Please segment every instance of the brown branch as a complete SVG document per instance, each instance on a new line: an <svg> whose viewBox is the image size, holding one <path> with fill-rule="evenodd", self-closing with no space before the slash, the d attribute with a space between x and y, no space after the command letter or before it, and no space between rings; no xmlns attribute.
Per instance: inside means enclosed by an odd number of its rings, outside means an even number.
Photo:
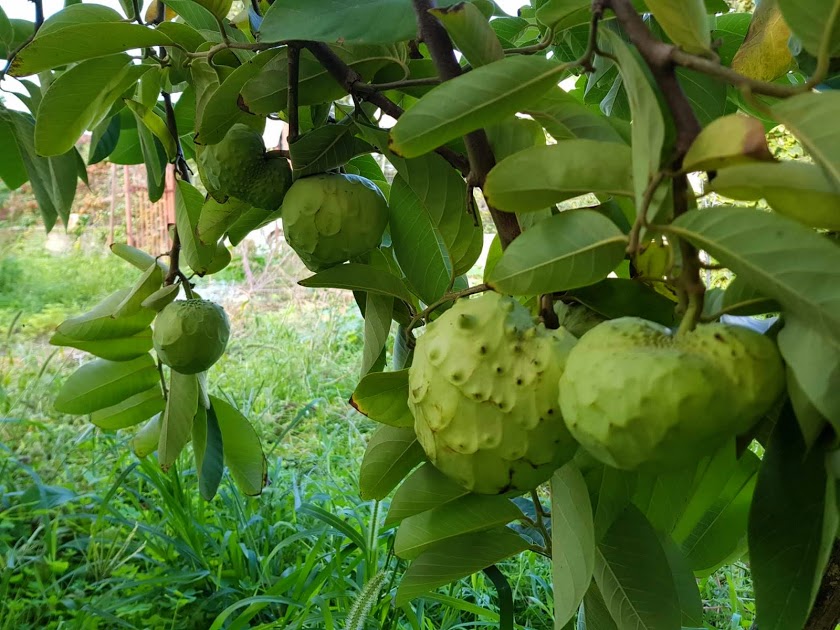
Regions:
<svg viewBox="0 0 840 630"><path fill-rule="evenodd" d="M840 616L840 542L835 541L831 555L819 589L813 609L804 630L834 630Z"/></svg>
<svg viewBox="0 0 840 630"><path fill-rule="evenodd" d="M176 148L175 169L183 180L189 183L191 179L189 167L183 153L174 110L169 92L162 92L165 108L168 128L175 141ZM177 228L175 227L169 254L170 261L169 270L165 280L165 285L171 285L180 277L187 287L189 284L184 277L179 267L181 244Z"/></svg>
<svg viewBox="0 0 840 630"><path fill-rule="evenodd" d="M677 173L681 170L683 158L702 128L698 119L676 76L676 64L672 56L677 47L655 38L629 0L604 0L603 6L612 10L626 35L635 46L650 69L657 84L664 97L676 127L677 135L674 155L669 168ZM680 331L693 329L702 312L705 287L701 280L698 250L684 239L680 239L682 263L678 284L680 288L680 306L685 315ZM678 174L673 179L674 215L678 217L688 211L689 182L686 174Z"/></svg>
<svg viewBox="0 0 840 630"><path fill-rule="evenodd" d="M289 145L297 141L299 134L299 125L298 94L300 67L300 45L295 42L289 44L288 49L288 118L289 132L288 139Z"/></svg>
<svg viewBox="0 0 840 630"><path fill-rule="evenodd" d="M361 76L333 52L326 44L306 41L304 45L330 74L344 89L349 94L359 100L365 100L375 105L385 113L396 120L403 114L403 109L382 94L371 89L362 81ZM469 165L462 155L446 147L440 147L435 151L440 155L451 165L465 176L469 171Z"/></svg>
<svg viewBox="0 0 840 630"><path fill-rule="evenodd" d="M456 57L452 43L446 30L429 11L435 6L431 0L412 0L417 18L420 37L427 47L442 81L450 80L460 75L462 71ZM487 135L482 128L466 135L464 139L470 164L468 182L473 186L482 188L487 175L496 163ZM502 212L487 204L503 249L519 235L521 230L515 214Z"/></svg>

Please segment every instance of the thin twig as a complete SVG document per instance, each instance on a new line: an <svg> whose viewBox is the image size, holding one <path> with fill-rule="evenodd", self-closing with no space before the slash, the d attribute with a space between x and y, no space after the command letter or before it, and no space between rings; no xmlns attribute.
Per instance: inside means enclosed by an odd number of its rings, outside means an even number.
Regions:
<svg viewBox="0 0 840 630"><path fill-rule="evenodd" d="M540 499L536 490L532 490L531 495L532 501L534 505L536 518L535 525L542 535L545 546L550 555L552 551L552 545L551 536L545 524L545 515L543 511Z"/></svg>
<svg viewBox="0 0 840 630"><path fill-rule="evenodd" d="M442 305L467 296L491 290L489 286L483 283L478 285L459 291L446 294L438 300L434 302L418 313L413 317L406 329L407 334L411 332L421 321L427 320L430 315Z"/></svg>
<svg viewBox="0 0 840 630"><path fill-rule="evenodd" d="M382 92L390 90L400 90L415 87L435 86L440 84L440 79L436 77L423 77L425 78L409 79L387 83L373 84L357 83L355 86L355 91L365 94L376 92Z"/></svg>
<svg viewBox="0 0 840 630"><path fill-rule="evenodd" d="M0 83L5 78L18 54L33 41L44 20L42 0L31 0L34 2L36 15L33 33L9 54L6 65L0 73Z"/></svg>
<svg viewBox="0 0 840 630"><path fill-rule="evenodd" d="M723 316L747 307L769 302L766 298L755 298L736 303L723 308L711 315L702 317L700 321L711 322L719 320Z"/></svg>
<svg viewBox="0 0 840 630"><path fill-rule="evenodd" d="M290 145L297 141L299 134L299 121L298 98L299 77L300 65L300 44L293 42L288 45L288 120L289 130L288 141Z"/></svg>
<svg viewBox="0 0 840 630"><path fill-rule="evenodd" d="M174 139L176 147L175 168L182 180L189 183L191 179L189 167L183 153L174 110L169 92L162 92L167 120L167 126ZM165 281L165 285L172 285L176 280L181 279L189 296L189 283L181 272L179 267L181 243L179 234L176 226L173 231L173 236L169 254L170 262L170 268Z"/></svg>
<svg viewBox="0 0 840 630"><path fill-rule="evenodd" d="M533 45L516 48L505 49L503 51L506 55L511 54L520 54L524 55L533 54L541 51L548 47L552 42L554 37L554 33L552 29L548 28L539 42Z"/></svg>

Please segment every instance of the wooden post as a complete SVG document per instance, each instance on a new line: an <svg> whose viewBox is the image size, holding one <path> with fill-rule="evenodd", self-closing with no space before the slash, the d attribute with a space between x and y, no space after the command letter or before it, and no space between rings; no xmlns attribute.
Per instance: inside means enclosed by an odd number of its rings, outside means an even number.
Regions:
<svg viewBox="0 0 840 630"><path fill-rule="evenodd" d="M126 229L126 238L129 245L134 245L133 227L132 220L131 188L129 166L125 164L124 169L124 187L125 207Z"/></svg>
<svg viewBox="0 0 840 630"><path fill-rule="evenodd" d="M117 168L115 163L111 163L111 195L110 204L109 227L109 238L108 245L113 244L115 233L115 216L116 200L117 178Z"/></svg>

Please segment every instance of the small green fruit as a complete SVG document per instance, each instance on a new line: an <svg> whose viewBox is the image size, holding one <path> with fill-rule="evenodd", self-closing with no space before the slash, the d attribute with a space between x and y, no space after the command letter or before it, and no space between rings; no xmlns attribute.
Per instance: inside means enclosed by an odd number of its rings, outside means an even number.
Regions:
<svg viewBox="0 0 840 630"><path fill-rule="evenodd" d="M183 374L195 374L209 369L224 353L230 334L229 321L222 307L212 302L200 299L178 300L165 307L158 315L154 324L153 345L158 356L162 363Z"/></svg>
<svg viewBox="0 0 840 630"><path fill-rule="evenodd" d="M487 292L479 298L458 300L454 306L428 325L417 341L413 363L409 370L409 406L414 416L416 434L428 457L438 469L470 491L487 495L534 489L574 455L578 447L565 426L557 403L558 381L575 338L563 329L549 331L542 325L535 326L528 311L512 298Z"/></svg>
<svg viewBox="0 0 840 630"><path fill-rule="evenodd" d="M249 203L255 207L271 211L278 209L283 203L284 196L292 183L292 172L286 158L266 151L262 135L254 129L242 123L236 123L219 143L201 148L198 158L201 177L207 189L217 200L222 201L227 197L233 197Z"/></svg>
<svg viewBox="0 0 840 630"><path fill-rule="evenodd" d="M751 330L719 324L700 325L694 331L681 335L671 335L667 329L646 320L628 317L604 322L584 335L570 354L560 385L560 406L571 434L600 462L623 469L647 468L665 470L685 466L711 453L726 441L749 430L772 406L784 389L784 369L777 349L771 340Z"/></svg>
<svg viewBox="0 0 840 630"><path fill-rule="evenodd" d="M321 174L297 180L287 192L283 207L283 222L285 238L307 267L316 272L337 265L373 249L379 245L388 221L388 207L384 196L373 182L363 177L347 174Z"/></svg>

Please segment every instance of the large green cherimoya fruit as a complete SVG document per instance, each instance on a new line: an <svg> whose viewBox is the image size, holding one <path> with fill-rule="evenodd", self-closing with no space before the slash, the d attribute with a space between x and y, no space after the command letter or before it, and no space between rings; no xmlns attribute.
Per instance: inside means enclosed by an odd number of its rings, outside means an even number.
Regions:
<svg viewBox="0 0 840 630"><path fill-rule="evenodd" d="M377 186L366 178L349 174L320 174L296 180L289 190L284 201L283 216L284 235L290 245L309 269L316 272L342 263L371 250L380 244L388 219L388 207L385 198Z"/></svg>
<svg viewBox="0 0 840 630"><path fill-rule="evenodd" d="M219 143L201 148L198 155L198 162L202 179L207 189L217 200L222 201L227 197L233 197L249 203L255 207L271 211L278 209L283 203L284 196L292 184L292 172L287 160L283 155L267 152L261 133L244 124L236 123Z"/></svg>
<svg viewBox="0 0 840 630"><path fill-rule="evenodd" d="M711 453L728 439L748 431L772 406L784 389L784 371L779 353L771 340L751 330L717 323L698 326L694 331L674 336L665 328L643 319L626 317L604 322L584 335L572 351L560 382L560 406L570 432L590 454L608 465L623 469L667 470L690 464Z"/></svg>
<svg viewBox="0 0 840 630"><path fill-rule="evenodd" d="M224 353L230 334L230 326L226 313L219 304L197 298L172 302L156 316L153 333L153 346L161 362L178 372L185 374L195 374L209 369Z"/></svg>
<svg viewBox="0 0 840 630"><path fill-rule="evenodd" d="M542 324L535 326L528 311L512 298L493 293L487 293L478 298L462 299L428 326L417 342L413 363L409 370L409 404L415 419L415 429L418 439L432 463L446 475L474 493L493 494L534 489L574 455L577 446L564 424L557 401L558 385L568 354L576 339L564 329L547 330Z"/></svg>

